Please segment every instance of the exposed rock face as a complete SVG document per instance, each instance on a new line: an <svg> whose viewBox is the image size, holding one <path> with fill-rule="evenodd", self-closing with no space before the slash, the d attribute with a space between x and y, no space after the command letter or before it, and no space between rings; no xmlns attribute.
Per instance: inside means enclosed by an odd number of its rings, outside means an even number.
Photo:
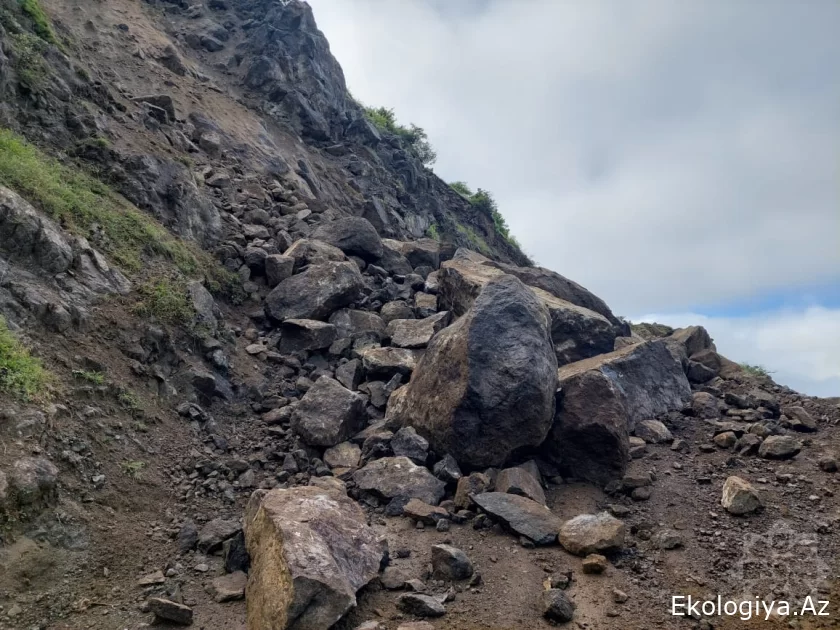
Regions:
<svg viewBox="0 0 840 630"><path fill-rule="evenodd" d="M325 319L338 309L349 305L360 297L364 284L361 274L357 266L351 262L339 263L332 262L312 266L305 271L281 282L270 292L265 301L266 314L272 319L278 321L289 319Z"/></svg>
<svg viewBox="0 0 840 630"><path fill-rule="evenodd" d="M322 224L313 234L313 238L321 240L342 250L345 254L358 256L367 261L375 261L383 256L383 246L381 238L369 221L360 217L343 217L329 223Z"/></svg>
<svg viewBox="0 0 840 630"><path fill-rule="evenodd" d="M673 359L662 341L653 341L626 347L617 351L561 367L559 371L560 386L563 394L551 432L544 445L545 454L570 475L599 483L622 477L629 459L629 433L638 422L684 406L691 396L689 384L679 364Z"/></svg>
<svg viewBox="0 0 840 630"><path fill-rule="evenodd" d="M364 408L364 400L360 395L350 391L330 377L322 376L306 393L297 406L292 417L292 428L308 445L331 447L347 440L362 429L365 421Z"/></svg>
<svg viewBox="0 0 840 630"><path fill-rule="evenodd" d="M521 467L515 467L502 470L497 477L495 485L496 491L524 496L544 505L546 504L546 498L538 480L528 471Z"/></svg>
<svg viewBox="0 0 840 630"><path fill-rule="evenodd" d="M17 502L22 505L36 506L49 503L55 499L58 473L58 468L50 461L42 457L25 457L14 462L11 469L8 482L14 492Z"/></svg>
<svg viewBox="0 0 840 630"><path fill-rule="evenodd" d="M447 325L449 320L449 313L444 311L423 319L397 319L389 322L387 328L387 334L391 339L392 345L405 348L421 348L426 346L433 336Z"/></svg>
<svg viewBox="0 0 840 630"><path fill-rule="evenodd" d="M527 287L511 276L503 276L487 284L469 312L455 323L435 336L415 369L397 420L404 425L414 426L438 452L451 453L457 461L473 466L501 465L515 448L538 445L544 439L553 414L556 383L556 360L550 340L546 310Z"/></svg>
<svg viewBox="0 0 840 630"><path fill-rule="evenodd" d="M248 630L285 630L289 628L313 630L330 627L355 605L357 591L378 576L381 563L387 552L387 543L368 526L363 511L354 501L339 493L308 486L285 490L259 491L251 498L246 512L245 537L252 564L247 591Z"/></svg>

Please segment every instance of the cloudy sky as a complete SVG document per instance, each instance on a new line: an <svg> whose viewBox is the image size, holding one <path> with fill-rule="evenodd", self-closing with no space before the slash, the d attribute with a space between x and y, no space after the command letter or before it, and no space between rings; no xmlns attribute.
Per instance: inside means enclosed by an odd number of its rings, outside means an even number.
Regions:
<svg viewBox="0 0 840 630"><path fill-rule="evenodd" d="M840 395L840 26L840 4L834 0L369 0L310 0L320 27L344 69L351 92L365 104L393 106L401 122L424 126L440 156L434 170L447 181L458 180L493 191L514 233L537 262L580 282L605 299L617 313L634 320L653 318L673 325L704 324L729 358L765 365L777 380L816 395Z"/></svg>

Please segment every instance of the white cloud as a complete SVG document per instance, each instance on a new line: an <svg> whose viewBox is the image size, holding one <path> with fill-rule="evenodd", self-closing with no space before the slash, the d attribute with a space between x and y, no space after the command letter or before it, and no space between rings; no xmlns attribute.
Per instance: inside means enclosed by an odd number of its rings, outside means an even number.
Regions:
<svg viewBox="0 0 840 630"><path fill-rule="evenodd" d="M458 179L493 191L514 232L540 263L580 282L604 298L618 312L685 310L778 289L791 290L840 277L840 154L838 150L840 86L831 76L840 52L836 31L840 4L818 0L778 0L682 3L669 0L536 0L445 3L421 0L310 0L320 27L326 34L355 95L370 104L393 106L401 120L425 126L440 156L436 171L448 180Z"/></svg>
<svg viewBox="0 0 840 630"><path fill-rule="evenodd" d="M640 317L638 321L660 322L675 327L703 325L713 338L720 353L734 361L761 365L772 371L774 380L810 395L829 396L840 396L840 309L812 307L801 311L781 311L749 317L730 318L710 317L694 313L672 314L653 314Z"/></svg>

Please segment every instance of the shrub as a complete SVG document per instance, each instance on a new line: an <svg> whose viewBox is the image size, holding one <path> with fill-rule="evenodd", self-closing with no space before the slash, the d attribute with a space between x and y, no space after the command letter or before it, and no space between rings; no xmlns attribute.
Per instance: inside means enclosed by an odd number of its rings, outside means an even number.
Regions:
<svg viewBox="0 0 840 630"><path fill-rule="evenodd" d="M376 108L362 106L365 114L370 121L382 131L395 135L404 146L418 157L425 166L429 167L436 161L437 155L430 143L424 129L413 124L406 127L397 123L393 108L380 107Z"/></svg>
<svg viewBox="0 0 840 630"><path fill-rule="evenodd" d="M764 366L760 365L754 365L747 363L741 363L740 366L744 371L753 376L765 377L769 377L773 372L767 370Z"/></svg>
<svg viewBox="0 0 840 630"><path fill-rule="evenodd" d="M42 86L48 75L48 68L43 57L47 44L41 39L29 33L11 34L11 47L14 52L14 68L22 85L31 91L36 91Z"/></svg>
<svg viewBox="0 0 840 630"><path fill-rule="evenodd" d="M440 235L439 228L437 224L432 224L427 230L426 232L429 237L437 241L440 241Z"/></svg>
<svg viewBox="0 0 840 630"><path fill-rule="evenodd" d="M493 221L495 230L504 240L517 249L521 251L521 246L516 237L510 233L510 229L505 219L499 210L496 202L491 193L480 188L474 193L465 182L460 181L450 182L449 186L456 192L468 200L473 206L491 217Z"/></svg>
<svg viewBox="0 0 840 630"><path fill-rule="evenodd" d="M106 381L103 373L97 371L75 370L72 373L75 378L97 385L101 385Z"/></svg>
<svg viewBox="0 0 840 630"><path fill-rule="evenodd" d="M43 395L44 391L50 380L49 374L43 367L39 359L32 357L29 352L9 329L4 319L0 316L0 391L11 396L24 400L29 400Z"/></svg>

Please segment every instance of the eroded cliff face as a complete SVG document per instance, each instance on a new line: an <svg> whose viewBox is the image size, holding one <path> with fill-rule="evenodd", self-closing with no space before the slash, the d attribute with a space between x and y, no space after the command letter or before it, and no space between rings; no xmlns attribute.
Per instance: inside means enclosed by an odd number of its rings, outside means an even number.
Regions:
<svg viewBox="0 0 840 630"><path fill-rule="evenodd" d="M26 17L7 9L3 27L3 98L0 121L38 143L76 155L140 207L146 209L179 234L207 246L236 236L236 218L251 209L284 212L277 204L320 212L364 216L385 236L401 239L424 237L431 229L452 247L469 246L503 262L526 264L525 256L495 231L492 218L454 192L393 135L376 129L348 93L343 73L306 2L234 1L203 5L173 2L82 4L62 0L46 3L55 24L55 45L30 33ZM286 219L279 223L294 238L308 235L313 221ZM231 176L227 186L208 187L208 169L224 170Z"/></svg>

